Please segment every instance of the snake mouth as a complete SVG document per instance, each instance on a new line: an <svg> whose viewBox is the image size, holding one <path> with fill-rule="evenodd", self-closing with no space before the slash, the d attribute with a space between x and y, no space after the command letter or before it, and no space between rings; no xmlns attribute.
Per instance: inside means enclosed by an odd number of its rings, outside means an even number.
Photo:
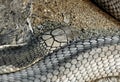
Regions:
<svg viewBox="0 0 120 82"><path fill-rule="evenodd" d="M15 47L19 47L24 46L28 43L24 43L20 44L16 44L4 45L0 45L0 50L7 48Z"/></svg>

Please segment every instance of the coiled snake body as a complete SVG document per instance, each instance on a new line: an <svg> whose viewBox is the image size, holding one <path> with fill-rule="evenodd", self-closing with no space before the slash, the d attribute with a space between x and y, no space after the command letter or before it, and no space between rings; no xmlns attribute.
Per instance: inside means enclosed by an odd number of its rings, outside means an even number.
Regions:
<svg viewBox="0 0 120 82"><path fill-rule="evenodd" d="M69 34L72 34L72 30L67 27L65 28L57 27L59 28L53 28L49 29L43 33L42 33L38 36L31 35L30 41L28 43L23 46L19 45L20 46L14 46L2 48L0 48L0 66L1 64L0 71L1 75L0 76L0 82L81 82L90 81L104 77L114 76L118 76L120 72L120 36L115 35L113 36L105 36L101 37L91 38L84 40L80 40L80 39L72 41L73 38L70 37ZM101 7L117 19L120 20L120 1L118 0L93 0ZM74 37L76 36L73 33Z"/></svg>

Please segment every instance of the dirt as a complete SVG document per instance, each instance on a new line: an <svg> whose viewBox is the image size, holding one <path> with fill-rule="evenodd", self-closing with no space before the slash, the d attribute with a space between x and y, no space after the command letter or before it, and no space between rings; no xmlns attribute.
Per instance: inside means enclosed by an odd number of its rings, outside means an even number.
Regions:
<svg viewBox="0 0 120 82"><path fill-rule="evenodd" d="M33 3L33 8L32 13L33 23L34 25L38 25L43 22L47 20L55 21L60 22L64 22L68 24L76 27L85 28L105 28L118 27L119 29L120 25L120 22L119 22L115 19L109 15L105 12L100 9L89 0L34 0Z"/></svg>

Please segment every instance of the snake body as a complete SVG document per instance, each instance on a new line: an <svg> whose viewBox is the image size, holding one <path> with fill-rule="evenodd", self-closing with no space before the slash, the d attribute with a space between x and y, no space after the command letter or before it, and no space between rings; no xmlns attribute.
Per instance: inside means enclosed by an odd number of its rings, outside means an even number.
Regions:
<svg viewBox="0 0 120 82"><path fill-rule="evenodd" d="M91 0L96 3L97 3L98 7L99 6L111 15L117 19L120 20L120 1L118 0Z"/></svg>
<svg viewBox="0 0 120 82"><path fill-rule="evenodd" d="M87 40L71 40L75 38L73 38L68 35L72 34L72 33L71 29L67 30L65 30L69 28L62 28L58 27L60 28L56 28L48 29L48 30L41 33L37 36L31 35L31 37L28 43L23 46L15 46L0 48L0 75L0 82L79 82L92 81L103 77L118 76L120 72L120 36L115 35L113 36L107 36L85 39ZM105 10L117 19L120 20L120 1L118 0L94 0L95 4L96 3Z"/></svg>
<svg viewBox="0 0 120 82"><path fill-rule="evenodd" d="M120 40L120 36L114 36L110 37L101 37L85 40L84 42L82 41L75 41L68 45L52 53L45 57L37 63L30 67L28 67L28 68L14 73L6 74L1 75L1 79L0 77L1 82L4 80L6 81L17 82L15 81L26 82L67 82L79 82L92 81L92 80L108 76L118 76L120 71L120 62L119 64L120 57L119 52L120 54L120 45L119 47Z"/></svg>

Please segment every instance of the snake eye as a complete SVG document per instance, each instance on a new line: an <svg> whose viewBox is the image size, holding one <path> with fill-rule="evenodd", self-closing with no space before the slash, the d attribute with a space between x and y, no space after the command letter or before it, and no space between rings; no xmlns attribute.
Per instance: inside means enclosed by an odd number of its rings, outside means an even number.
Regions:
<svg viewBox="0 0 120 82"><path fill-rule="evenodd" d="M13 11L11 11L10 14L14 15L17 14Z"/></svg>
<svg viewBox="0 0 120 82"><path fill-rule="evenodd" d="M29 24L26 20L26 24L29 25Z"/></svg>

